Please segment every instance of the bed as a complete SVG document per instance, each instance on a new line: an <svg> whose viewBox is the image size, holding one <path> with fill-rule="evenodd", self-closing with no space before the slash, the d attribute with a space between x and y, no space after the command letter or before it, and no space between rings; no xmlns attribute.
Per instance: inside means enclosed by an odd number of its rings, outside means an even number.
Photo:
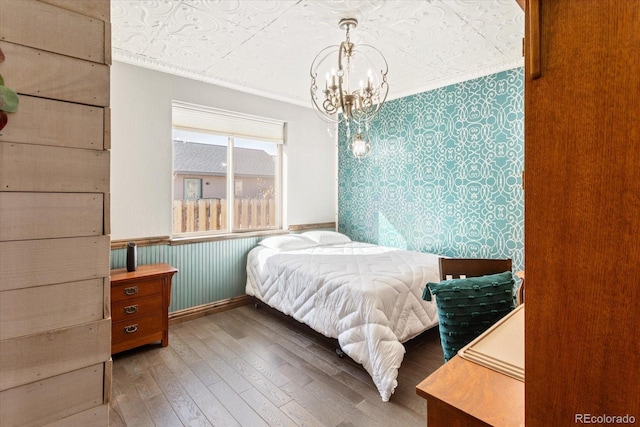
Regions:
<svg viewBox="0 0 640 427"><path fill-rule="evenodd" d="M246 293L328 337L337 339L342 351L366 369L378 390L383 401L388 401L397 385L397 376L405 351L403 343L438 324L436 303L422 300L422 293L426 283L439 281L439 255L409 251L352 241L346 235L329 231L313 231L304 233L268 237L248 253Z"/></svg>

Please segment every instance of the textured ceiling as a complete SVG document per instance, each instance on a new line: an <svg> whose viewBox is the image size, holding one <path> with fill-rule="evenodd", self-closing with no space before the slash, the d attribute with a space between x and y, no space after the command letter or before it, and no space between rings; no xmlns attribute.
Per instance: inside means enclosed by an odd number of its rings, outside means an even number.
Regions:
<svg viewBox="0 0 640 427"><path fill-rule="evenodd" d="M203 0L112 0L112 41L113 59L301 105L310 106L310 66L316 54L326 46L340 44L346 34L336 25L342 17L355 17L359 22L358 28L351 30L351 42L373 45L383 53L389 64L390 99L397 98L523 65L522 40L525 16L515 0Z"/></svg>

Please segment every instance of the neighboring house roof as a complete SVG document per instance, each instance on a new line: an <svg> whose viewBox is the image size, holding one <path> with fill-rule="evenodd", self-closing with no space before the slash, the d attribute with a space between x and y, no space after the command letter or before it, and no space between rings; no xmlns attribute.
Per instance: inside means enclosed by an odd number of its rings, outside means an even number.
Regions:
<svg viewBox="0 0 640 427"><path fill-rule="evenodd" d="M174 170L177 174L212 175L224 175L226 171L227 156L226 151L228 147L208 144L177 141L173 140L174 154ZM262 150L235 148L234 152L235 174L248 176L275 176L275 158Z"/></svg>

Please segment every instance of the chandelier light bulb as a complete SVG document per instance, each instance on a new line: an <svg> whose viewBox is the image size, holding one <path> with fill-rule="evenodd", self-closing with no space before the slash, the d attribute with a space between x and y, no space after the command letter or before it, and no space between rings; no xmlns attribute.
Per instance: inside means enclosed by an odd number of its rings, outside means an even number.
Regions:
<svg viewBox="0 0 640 427"><path fill-rule="evenodd" d="M368 156L370 152L371 146L370 148L370 143L366 138L365 134L358 132L353 139L351 146L351 151L354 156L355 157L360 160Z"/></svg>

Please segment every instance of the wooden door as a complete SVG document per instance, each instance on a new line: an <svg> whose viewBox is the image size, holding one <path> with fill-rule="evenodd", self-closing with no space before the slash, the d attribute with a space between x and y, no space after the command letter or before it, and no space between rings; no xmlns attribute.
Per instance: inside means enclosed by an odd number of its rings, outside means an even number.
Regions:
<svg viewBox="0 0 640 427"><path fill-rule="evenodd" d="M525 250L527 283L526 296L526 426L573 425L588 417L631 415L640 420L640 207L640 0L540 0L540 79L531 78L531 40L526 40L525 83ZM536 33L527 19L526 37ZM528 9L539 1L528 1Z"/></svg>

